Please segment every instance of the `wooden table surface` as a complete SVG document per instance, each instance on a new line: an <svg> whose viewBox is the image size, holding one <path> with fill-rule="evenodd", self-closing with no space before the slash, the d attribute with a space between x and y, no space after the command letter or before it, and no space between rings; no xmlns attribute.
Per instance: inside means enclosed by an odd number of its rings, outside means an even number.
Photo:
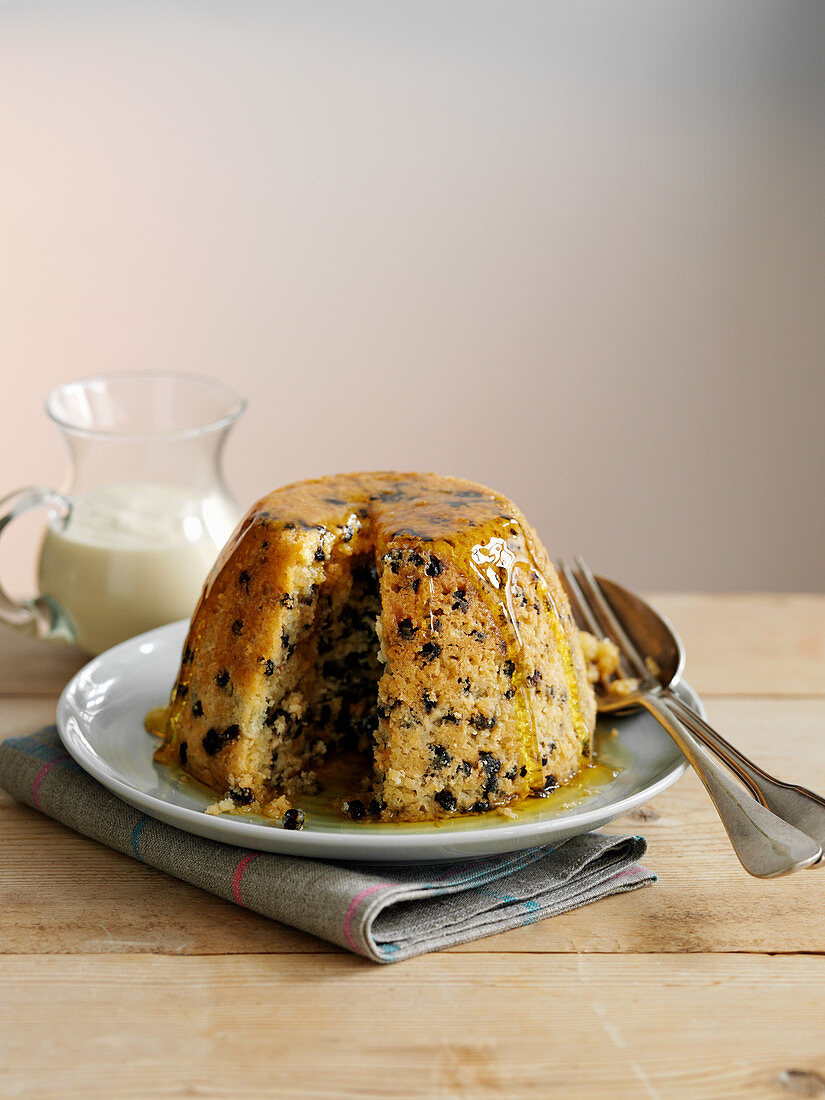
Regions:
<svg viewBox="0 0 825 1100"><path fill-rule="evenodd" d="M614 823L613 830L642 832L650 842L646 862L660 878L653 887L445 952L382 968L217 898L96 844L0 793L0 1096L384 1098L592 1097L695 1098L825 1096L825 871L812 870L768 883L752 879L741 869L699 781L690 773L652 803ZM825 596L661 596L652 598L681 632L688 651L687 676L705 699L711 721L767 769L825 792ZM25 733L54 719L55 698L81 658L69 648L28 641L0 632L0 737Z"/></svg>

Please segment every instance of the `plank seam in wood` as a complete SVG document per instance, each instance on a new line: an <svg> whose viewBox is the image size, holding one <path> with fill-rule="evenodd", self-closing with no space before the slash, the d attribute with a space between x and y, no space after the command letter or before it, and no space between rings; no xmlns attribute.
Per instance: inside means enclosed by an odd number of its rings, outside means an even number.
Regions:
<svg viewBox="0 0 825 1100"><path fill-rule="evenodd" d="M728 948L717 951L681 949L652 951L603 951L523 950L517 949L492 951L476 950L469 944L439 953L451 956L483 954L486 959L521 957L555 957L559 959L580 957L638 959L650 958L719 959L725 957L762 958L825 957L825 950L752 950ZM280 957L305 957L320 958L350 955L344 948L331 945L327 950L303 950L287 949L262 952L223 951L207 952L172 952L152 951L130 952L105 951L101 952L53 951L0 952L0 959L9 960L31 958L66 958L75 957L93 960L106 958L125 959L214 959L223 958L248 959ZM364 960L352 955L353 962L365 966Z"/></svg>

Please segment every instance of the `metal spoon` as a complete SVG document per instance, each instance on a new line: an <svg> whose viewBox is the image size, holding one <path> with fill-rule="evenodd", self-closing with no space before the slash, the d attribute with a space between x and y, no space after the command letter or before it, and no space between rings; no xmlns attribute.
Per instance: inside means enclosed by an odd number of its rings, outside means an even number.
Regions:
<svg viewBox="0 0 825 1100"><path fill-rule="evenodd" d="M643 657L652 656L660 671L654 678L660 685L659 694L696 737L717 753L760 802L778 816L805 833L825 849L825 799L806 788L779 780L753 762L709 725L700 715L673 690L681 678L685 660L684 646L667 619L645 601L607 580L599 580L623 627ZM645 663L641 671L649 677L651 672Z"/></svg>
<svg viewBox="0 0 825 1100"><path fill-rule="evenodd" d="M735 783L729 772L720 766L716 749L703 737L696 736L686 722L695 715L671 690L679 681L684 664L684 649L669 624L644 601L613 582L593 576L584 564L578 560L579 576L563 563L559 566L580 624L598 634L605 633L618 645L631 674L641 680L638 690L623 698L598 692L599 711L620 711L644 706L675 740L700 777L717 808L732 845L746 870L757 877L772 877L815 864L822 856L822 845L750 796L751 783L747 790ZM658 673L654 677L644 658L652 658ZM684 717L677 706L691 712ZM722 758L732 771L734 765Z"/></svg>

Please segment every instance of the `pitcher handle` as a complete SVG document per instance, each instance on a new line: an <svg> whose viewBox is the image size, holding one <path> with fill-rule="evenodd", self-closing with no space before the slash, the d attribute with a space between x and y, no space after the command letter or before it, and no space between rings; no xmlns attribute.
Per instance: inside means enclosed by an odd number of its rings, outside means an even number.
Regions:
<svg viewBox="0 0 825 1100"><path fill-rule="evenodd" d="M21 603L12 599L0 583L0 622L16 630L37 638L60 638L70 641L74 641L74 632L64 612L51 597L42 595ZM16 517L34 508L45 507L65 523L70 515L72 507L71 499L58 491L39 486L32 486L15 491L0 499L0 536Z"/></svg>

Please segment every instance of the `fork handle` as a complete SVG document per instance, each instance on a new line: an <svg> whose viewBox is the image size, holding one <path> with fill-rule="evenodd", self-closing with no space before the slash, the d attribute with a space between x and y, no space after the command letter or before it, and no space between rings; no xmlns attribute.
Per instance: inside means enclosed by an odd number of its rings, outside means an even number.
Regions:
<svg viewBox="0 0 825 1100"><path fill-rule="evenodd" d="M733 847L744 868L755 877L765 878L774 877L811 865L822 857L822 849L819 843L775 814L755 799L718 764L708 749L688 729L669 702L652 693L642 691L633 699L643 705L670 734L701 779L715 805Z"/></svg>
<svg viewBox="0 0 825 1100"><path fill-rule="evenodd" d="M825 847L825 799L803 787L780 781L753 762L715 730L691 707L672 691L665 689L660 694L676 712L680 719L698 739L720 755L725 762L749 787L766 807Z"/></svg>

